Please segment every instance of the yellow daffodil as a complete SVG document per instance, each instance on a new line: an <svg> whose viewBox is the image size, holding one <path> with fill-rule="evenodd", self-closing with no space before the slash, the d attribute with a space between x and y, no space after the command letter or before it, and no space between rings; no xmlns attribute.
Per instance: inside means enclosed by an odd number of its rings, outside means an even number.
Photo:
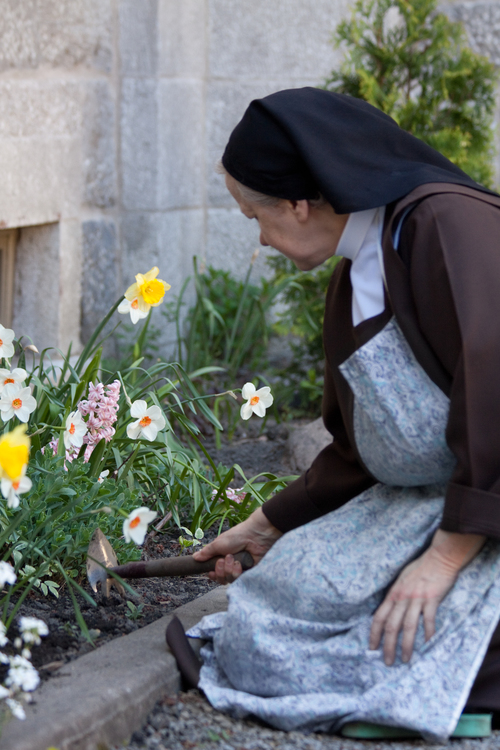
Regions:
<svg viewBox="0 0 500 750"><path fill-rule="evenodd" d="M20 425L12 431L0 437L0 478L6 478L14 481L20 478L23 474L29 458L30 440L26 433L26 425Z"/></svg>
<svg viewBox="0 0 500 750"><path fill-rule="evenodd" d="M158 267L154 267L145 274L137 274L135 283L130 286L125 293L124 299L118 308L118 312L124 314L129 313L133 324L146 317L152 307L158 306L163 300L165 293L172 287L164 281L156 278L159 272Z"/></svg>

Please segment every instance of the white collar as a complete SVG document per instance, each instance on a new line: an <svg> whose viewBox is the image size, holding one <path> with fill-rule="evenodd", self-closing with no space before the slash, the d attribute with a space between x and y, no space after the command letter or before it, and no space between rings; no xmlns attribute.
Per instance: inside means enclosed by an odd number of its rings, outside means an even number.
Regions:
<svg viewBox="0 0 500 750"><path fill-rule="evenodd" d="M352 260L350 275L352 288L352 321L355 326L367 319L379 314L385 309L384 288L384 273L382 257L381 239L385 210L384 206L350 214L349 218L339 241L335 254Z"/></svg>

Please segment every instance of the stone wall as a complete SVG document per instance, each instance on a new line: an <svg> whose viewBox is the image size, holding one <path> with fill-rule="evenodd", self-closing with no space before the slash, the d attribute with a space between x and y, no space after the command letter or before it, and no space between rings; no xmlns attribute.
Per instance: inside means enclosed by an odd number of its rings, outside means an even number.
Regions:
<svg viewBox="0 0 500 750"><path fill-rule="evenodd" d="M250 100L286 87L319 84L340 59L340 53L332 48L331 38L337 22L348 12L352 0L111 0L0 0L0 228L20 227L15 282L14 329L31 335L39 347L50 344L65 348L72 339L78 345L137 272L157 265L175 293L191 270L193 254L243 276L258 239L257 226L240 215L213 168L232 129ZM500 2L450 2L444 8L466 24L473 46L497 61L500 30ZM265 273L263 252L253 273ZM165 329L162 340L167 345L170 335Z"/></svg>

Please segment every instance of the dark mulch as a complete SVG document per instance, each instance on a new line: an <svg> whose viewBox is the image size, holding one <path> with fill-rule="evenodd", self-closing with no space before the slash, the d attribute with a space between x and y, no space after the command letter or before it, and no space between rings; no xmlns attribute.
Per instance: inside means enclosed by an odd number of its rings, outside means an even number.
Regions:
<svg viewBox="0 0 500 750"><path fill-rule="evenodd" d="M93 647L82 634L76 618L73 602L67 590L62 590L58 599L50 595L44 596L37 592L31 593L20 608L19 615L36 617L46 622L49 628L49 635L43 638L41 645L34 647L32 654L32 662L39 671L42 679L47 679L66 663L119 636L128 634L139 628L149 624L182 605L206 593L217 585L205 576L193 576L181 578L160 578L138 579L130 582L137 594L136 598L128 594L125 601L113 588L109 599L94 594L87 583L84 587L97 603L96 607L91 606L81 595L76 597L83 617L94 641ZM177 541L178 532L170 531L147 539L142 552L142 559L152 559L180 554L180 546ZM133 602L138 611L135 619L126 601ZM8 634L13 639L17 633L14 626Z"/></svg>
<svg viewBox="0 0 500 750"><path fill-rule="evenodd" d="M76 619L73 603L67 590L61 589L59 598L55 599L52 595L44 596L38 591L31 592L20 609L19 615L36 617L46 622L49 628L49 635L42 639L42 644L33 649L33 664L40 672L41 679L46 679L57 672L64 664L119 636L127 634L154 621L184 604L210 591L216 584L203 575L181 578L166 578L136 579L131 583L138 596L129 600L141 610L135 620L127 603L113 589L109 601L95 596L87 584L85 589L97 600L97 607L93 607L81 596L76 597L83 616L94 642L94 647L82 635ZM233 442L217 450L213 438L207 437L207 448L216 461L229 466L238 462L248 478L266 470L283 477L292 473L288 459L287 446L288 429L281 425L269 425L263 434L259 436L259 424L255 421L241 429ZM181 552L178 540L179 530L174 528L148 536L142 550L142 560L177 555ZM216 536L218 529L214 528L204 534L208 542ZM18 634L14 625L8 635L12 639ZM238 487L244 482L236 480L233 484Z"/></svg>

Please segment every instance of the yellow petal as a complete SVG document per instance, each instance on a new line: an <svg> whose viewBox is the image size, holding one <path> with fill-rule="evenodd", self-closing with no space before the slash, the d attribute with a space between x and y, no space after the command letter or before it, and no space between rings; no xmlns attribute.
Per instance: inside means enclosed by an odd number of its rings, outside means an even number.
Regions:
<svg viewBox="0 0 500 750"><path fill-rule="evenodd" d="M147 304L157 306L162 300L166 291L165 288L164 282L156 279L149 280L151 281L146 281L140 288L140 293Z"/></svg>
<svg viewBox="0 0 500 750"><path fill-rule="evenodd" d="M145 281L150 281L156 278L159 272L159 268L155 266L143 276Z"/></svg>
<svg viewBox="0 0 500 750"><path fill-rule="evenodd" d="M0 472L12 480L16 480L21 476L29 458L30 440L26 435L26 425L20 425L11 432L0 437Z"/></svg>
<svg viewBox="0 0 500 750"><path fill-rule="evenodd" d="M139 287L137 283L133 283L127 290L124 295L127 300L131 301L139 296L140 292L140 291Z"/></svg>
<svg viewBox="0 0 500 750"><path fill-rule="evenodd" d="M151 305L146 302L142 296L138 296L138 303L139 309L140 311L146 313L150 311Z"/></svg>

